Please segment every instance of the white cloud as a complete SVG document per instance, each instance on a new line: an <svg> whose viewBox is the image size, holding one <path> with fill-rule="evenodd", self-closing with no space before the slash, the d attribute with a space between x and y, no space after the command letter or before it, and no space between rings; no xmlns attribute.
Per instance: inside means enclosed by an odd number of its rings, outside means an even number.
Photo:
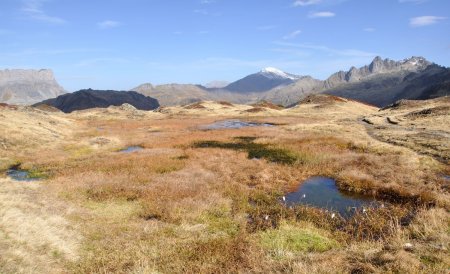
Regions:
<svg viewBox="0 0 450 274"><path fill-rule="evenodd" d="M118 27L122 24L120 22L111 20L107 20L97 23L98 28L103 29L109 29L117 27Z"/></svg>
<svg viewBox="0 0 450 274"><path fill-rule="evenodd" d="M292 39L296 37L302 33L302 31L300 30L296 30L283 37L284 40L287 40Z"/></svg>
<svg viewBox="0 0 450 274"><path fill-rule="evenodd" d="M63 24L67 22L63 19L55 16L51 16L46 13L43 8L43 3L47 1L45 0L24 0L23 3L21 10L23 14L25 14L28 18L52 24Z"/></svg>
<svg viewBox="0 0 450 274"><path fill-rule="evenodd" d="M369 28L364 28L363 31L368 32L374 32L377 30L375 28L367 27Z"/></svg>
<svg viewBox="0 0 450 274"><path fill-rule="evenodd" d="M316 12L310 13L308 17L311 18L325 18L334 17L336 14L332 12L326 11L322 11L324 12Z"/></svg>
<svg viewBox="0 0 450 274"><path fill-rule="evenodd" d="M413 27L419 27L431 25L438 23L440 21L447 19L446 17L434 16L422 16L418 17L415 17L410 19L410 25Z"/></svg>
<svg viewBox="0 0 450 274"><path fill-rule="evenodd" d="M296 0L293 4L293 6L305 6L314 5L318 4L322 2L321 0Z"/></svg>
<svg viewBox="0 0 450 274"><path fill-rule="evenodd" d="M201 0L200 3L203 4L211 4L217 2L214 0Z"/></svg>

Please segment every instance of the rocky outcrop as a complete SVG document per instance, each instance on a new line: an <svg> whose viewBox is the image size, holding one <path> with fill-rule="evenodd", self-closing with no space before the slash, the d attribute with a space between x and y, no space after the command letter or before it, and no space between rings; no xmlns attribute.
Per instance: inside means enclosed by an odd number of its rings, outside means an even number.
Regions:
<svg viewBox="0 0 450 274"><path fill-rule="evenodd" d="M33 104L47 99L56 97L65 93L65 90L57 83L51 70L44 69L40 70L28 70L18 69L10 70L0 70L0 102L5 103L23 105Z"/></svg>
<svg viewBox="0 0 450 274"><path fill-rule="evenodd" d="M159 103L156 99L142 95L142 94L132 91L95 90L89 89L85 90L81 90L76 92L65 94L53 99L46 100L35 105L36 106L43 105L43 104L55 107L67 113L78 110L81 110L93 108L106 108L110 106L121 106L126 103L140 110L153 110L159 107Z"/></svg>

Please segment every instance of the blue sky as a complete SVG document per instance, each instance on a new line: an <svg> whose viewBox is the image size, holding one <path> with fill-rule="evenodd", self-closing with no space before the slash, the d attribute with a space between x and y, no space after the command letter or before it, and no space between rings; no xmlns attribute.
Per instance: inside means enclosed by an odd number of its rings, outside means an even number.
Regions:
<svg viewBox="0 0 450 274"><path fill-rule="evenodd" d="M202 84L215 80L233 81L268 66L276 67L287 72L324 79L333 72L367 64L377 55L397 60L413 56L422 56L441 65L450 66L450 1L445 0L101 0L0 0L0 68L49 68L53 70L59 83L70 91L89 87L99 89L130 89L142 83L197 83Z"/></svg>

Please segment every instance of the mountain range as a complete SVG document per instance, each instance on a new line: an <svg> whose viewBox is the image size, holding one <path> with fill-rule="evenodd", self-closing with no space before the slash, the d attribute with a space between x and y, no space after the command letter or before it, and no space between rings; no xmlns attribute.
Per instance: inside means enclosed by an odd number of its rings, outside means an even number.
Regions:
<svg viewBox="0 0 450 274"><path fill-rule="evenodd" d="M211 83L206 87L201 85L181 84L154 85L146 83L132 89L132 91L157 99L161 106L184 105L199 101L209 100L251 104L261 101L266 101L285 106L292 105L311 94L329 94L356 100L381 107L391 104L400 99L428 99L448 95L450 91L450 68L443 67L428 61L422 57L413 57L397 61L375 57L371 63L360 68L352 67L347 71L340 71L333 74L325 80L319 80L307 75L302 76L284 72L278 69L269 67L231 83L227 83L218 81ZM6 71L0 71L0 102L11 104L28 104L55 97L65 92L55 81L53 75L50 70L32 71Z"/></svg>
<svg viewBox="0 0 450 274"><path fill-rule="evenodd" d="M199 85L163 85L154 87L148 84L142 85L133 90L158 99L163 106L185 104L203 100L224 100L236 103L255 103L262 100L286 106L294 104L309 95L321 93L335 95L360 101L381 107L391 104L400 99L428 99L448 95L450 91L450 69L430 62L422 57L413 57L397 61L375 57L371 63L360 68L352 67L347 71L340 71L333 74L325 80L316 79L310 76L300 76L284 72L275 68L267 68L229 84L221 88L209 88Z"/></svg>

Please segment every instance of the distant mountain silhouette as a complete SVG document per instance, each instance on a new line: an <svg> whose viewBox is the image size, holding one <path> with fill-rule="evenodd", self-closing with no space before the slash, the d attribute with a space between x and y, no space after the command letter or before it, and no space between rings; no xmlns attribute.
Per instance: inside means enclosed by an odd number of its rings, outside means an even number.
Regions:
<svg viewBox="0 0 450 274"><path fill-rule="evenodd" d="M57 83L51 70L45 69L38 70L24 69L16 69L10 70L0 70L0 103L15 104L33 104L43 100L55 97L65 93L65 90Z"/></svg>
<svg viewBox="0 0 450 274"><path fill-rule="evenodd" d="M153 110L159 107L159 103L156 99L142 95L142 94L132 91L97 90L88 89L82 90L71 93L65 94L53 99L49 99L36 104L35 106L44 104L52 106L57 108L64 112L69 113L77 110L81 110L93 108L105 108L111 106L119 106L125 103L129 104L140 110Z"/></svg>

